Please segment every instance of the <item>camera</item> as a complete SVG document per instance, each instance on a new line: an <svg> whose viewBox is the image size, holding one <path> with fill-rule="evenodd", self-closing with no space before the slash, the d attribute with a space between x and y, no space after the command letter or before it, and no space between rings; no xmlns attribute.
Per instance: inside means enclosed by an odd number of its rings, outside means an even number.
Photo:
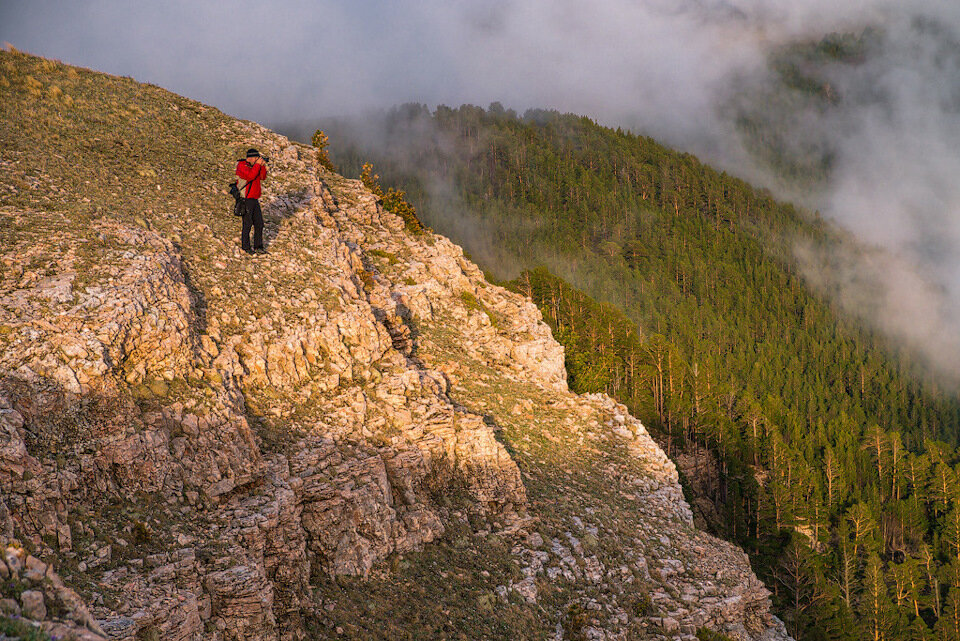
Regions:
<svg viewBox="0 0 960 641"><path fill-rule="evenodd" d="M263 161L264 163L269 162L269 158L265 155L261 155L260 157Z"/></svg>

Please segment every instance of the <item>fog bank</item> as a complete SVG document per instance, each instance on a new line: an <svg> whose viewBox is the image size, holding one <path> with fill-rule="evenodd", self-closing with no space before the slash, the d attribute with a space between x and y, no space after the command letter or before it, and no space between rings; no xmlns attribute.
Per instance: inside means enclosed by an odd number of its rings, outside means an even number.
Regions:
<svg viewBox="0 0 960 641"><path fill-rule="evenodd" d="M79 3L12 0L0 6L0 39L38 54L154 83L215 105L232 114L271 123L359 113L404 102L458 105L500 102L519 111L540 106L589 115L605 124L624 126L699 155L729 171L775 189L841 223L863 241L886 251L869 257L825 255L815 248L797 248L811 281L837 293L843 306L917 349L942 371L956 373L960 357L960 88L960 3L944 0L803 0L550 0L491 0L484 2L281 2L277 3L173 1L149 5L102 0ZM814 59L803 53L785 54L794 43L817 43L830 34L856 35L854 51ZM774 138L780 156L814 173L787 180L764 145Z"/></svg>

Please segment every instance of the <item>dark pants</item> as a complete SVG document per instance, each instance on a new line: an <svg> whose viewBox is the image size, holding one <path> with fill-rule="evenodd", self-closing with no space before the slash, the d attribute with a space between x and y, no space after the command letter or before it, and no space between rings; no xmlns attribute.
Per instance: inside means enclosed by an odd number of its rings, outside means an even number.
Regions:
<svg viewBox="0 0 960 641"><path fill-rule="evenodd" d="M242 219L241 247L245 250L251 249L249 236L252 225L254 232L253 249L259 249L263 247L263 221L262 214L258 199L244 199L245 210Z"/></svg>

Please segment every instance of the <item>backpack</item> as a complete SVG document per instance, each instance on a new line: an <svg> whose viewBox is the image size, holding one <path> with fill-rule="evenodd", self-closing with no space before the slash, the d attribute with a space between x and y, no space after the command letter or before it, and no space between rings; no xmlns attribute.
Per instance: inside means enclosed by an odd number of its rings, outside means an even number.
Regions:
<svg viewBox="0 0 960 641"><path fill-rule="evenodd" d="M238 186L238 181L229 182L229 193L234 197L235 201L233 212L234 216L242 217L245 211L244 198Z"/></svg>

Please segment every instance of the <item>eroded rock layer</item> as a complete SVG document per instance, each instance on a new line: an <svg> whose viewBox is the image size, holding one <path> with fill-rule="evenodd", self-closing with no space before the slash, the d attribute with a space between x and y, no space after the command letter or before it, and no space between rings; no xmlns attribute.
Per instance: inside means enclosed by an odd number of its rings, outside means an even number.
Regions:
<svg viewBox="0 0 960 641"><path fill-rule="evenodd" d="M81 226L68 213L2 208L0 226L18 231L3 248L0 278L0 537L30 548L11 547L0 573L34 572L37 586L7 604L59 635L85 639L268 640L370 635L349 622L347 601L328 598L322 588L341 575L383 581L405 555L416 555L456 526L461 547L495 537L510 549L511 578L484 588L484 574L468 577L481 591L478 608L497 602L538 611L551 635L580 634L585 638L688 637L705 627L743 640L786 636L770 613L768 596L738 549L695 530L672 464L635 419L606 396L577 397L566 389L563 353L531 302L492 284L447 238L411 233L360 184L321 170L309 150L257 126L234 122L216 132L226 144L258 147L275 158L264 200L269 255L252 257L240 252L232 219L208 225L184 210L130 217L104 215Z"/></svg>

